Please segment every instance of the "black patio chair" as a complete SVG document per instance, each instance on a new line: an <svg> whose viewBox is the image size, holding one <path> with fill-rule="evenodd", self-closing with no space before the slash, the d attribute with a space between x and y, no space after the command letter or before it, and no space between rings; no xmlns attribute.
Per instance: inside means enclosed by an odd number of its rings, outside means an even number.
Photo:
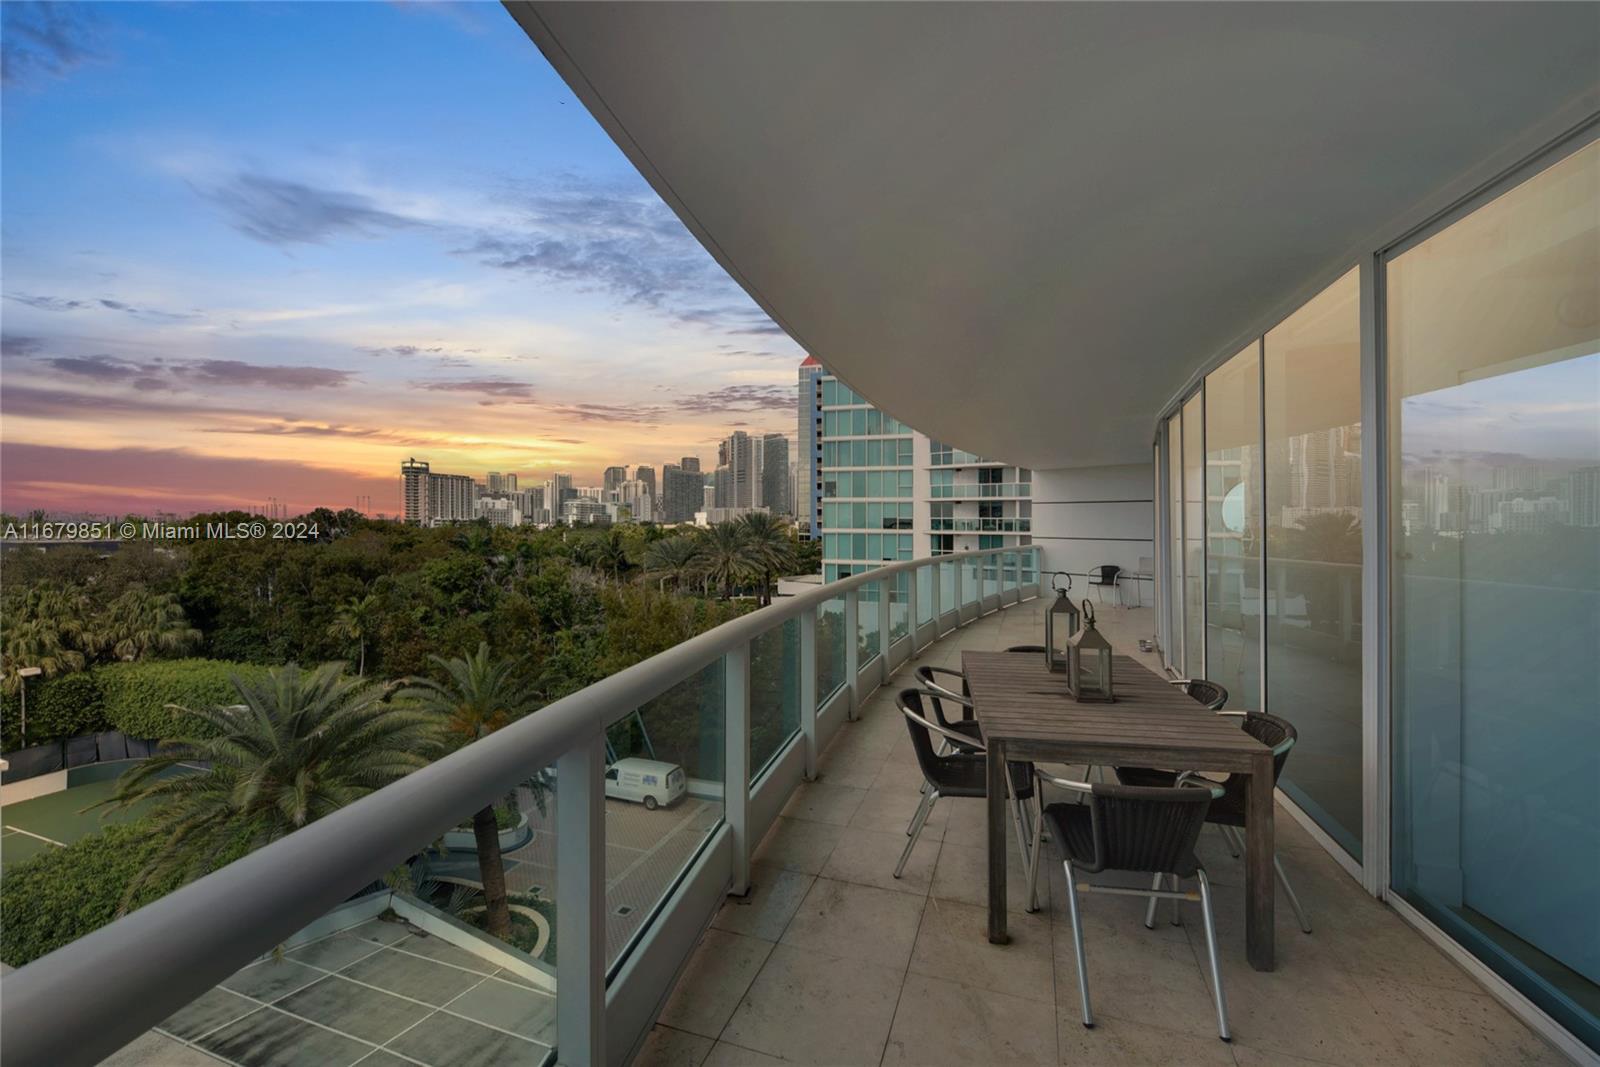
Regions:
<svg viewBox="0 0 1600 1067"><path fill-rule="evenodd" d="M1040 779L1086 798L1086 803L1053 803L1043 809L1041 822L1061 853L1068 890L1068 905L1073 933L1083 1026L1094 1027L1087 976L1084 938L1078 892L1093 892L1199 902L1202 910L1219 1035L1224 1042L1231 1039L1222 980L1209 881L1193 850L1209 808L1223 793L1222 787L1199 780L1174 787L1150 788L1070 781L1039 774ZM1107 871L1126 871L1152 874L1152 890L1093 884L1077 877ZM1182 891L1180 879L1194 878L1199 893ZM1170 880L1171 890L1160 889L1164 879Z"/></svg>
<svg viewBox="0 0 1600 1067"><path fill-rule="evenodd" d="M1230 774L1220 782L1224 794L1209 810L1206 821L1217 825L1235 858L1242 854L1243 842L1239 832L1246 824L1249 775ZM1280 777L1288 755L1297 741L1297 730L1286 720L1262 712L1218 712L1225 716L1241 718L1241 728L1272 749L1274 757L1274 782ZM1149 787L1168 787L1190 780L1202 780L1193 772L1182 773L1146 768L1120 767L1115 769L1119 781L1128 786ZM1276 853L1273 858L1275 874L1304 933L1312 933L1312 927L1307 914L1292 887ZM1153 918L1155 903L1152 899L1151 914Z"/></svg>
<svg viewBox="0 0 1600 1067"><path fill-rule="evenodd" d="M1218 683L1204 679L1170 678L1167 683L1180 687L1193 699L1214 711L1222 711L1229 698L1229 691Z"/></svg>
<svg viewBox="0 0 1600 1067"><path fill-rule="evenodd" d="M925 779L926 790L908 831L910 837L893 873L899 879L937 800L948 797L983 799L987 797L985 748L967 736L948 729L927 715L926 698L932 695L912 688L901 692L896 702L905 718L918 763ZM1023 852L1030 887L1035 881L1038 854L1037 839L1023 803L1035 797L1032 765L1024 762L1008 762L1009 802L1014 829ZM941 753L933 741L938 736L951 744L949 750ZM1030 898L1028 911L1038 910L1034 901Z"/></svg>

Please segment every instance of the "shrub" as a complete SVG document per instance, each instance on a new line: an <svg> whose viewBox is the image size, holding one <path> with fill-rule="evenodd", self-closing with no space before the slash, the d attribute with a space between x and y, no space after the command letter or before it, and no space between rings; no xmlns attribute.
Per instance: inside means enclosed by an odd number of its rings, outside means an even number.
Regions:
<svg viewBox="0 0 1600 1067"><path fill-rule="evenodd" d="M181 713L165 706L171 704L189 708L239 703L240 698L231 678L237 675L251 680L265 676L266 668L257 665L206 659L188 659L115 664L95 670L104 699L105 716L110 725L131 737L158 740L197 730L207 737L205 724L193 719L180 723Z"/></svg>
<svg viewBox="0 0 1600 1067"><path fill-rule="evenodd" d="M4 915L4 928L0 935L0 960L13 967L21 966L114 920L130 881L161 847L159 839L140 823L115 824L63 848L54 848L6 870L0 889L0 910ZM172 890L173 884L149 888L133 902L137 907Z"/></svg>
<svg viewBox="0 0 1600 1067"><path fill-rule="evenodd" d="M103 694L95 671L65 674L49 679L34 679L27 684L27 744L33 745L110 729L105 713ZM6 752L21 747L20 700L18 694L6 694L3 702L4 734L0 742Z"/></svg>

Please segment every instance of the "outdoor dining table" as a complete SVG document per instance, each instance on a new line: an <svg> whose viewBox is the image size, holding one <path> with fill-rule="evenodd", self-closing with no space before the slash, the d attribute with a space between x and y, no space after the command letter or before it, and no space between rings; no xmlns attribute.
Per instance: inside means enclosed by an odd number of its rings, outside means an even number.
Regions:
<svg viewBox="0 0 1600 1067"><path fill-rule="evenodd" d="M1129 656L1113 657L1114 703L1079 703L1068 692L1064 674L1049 671L1042 654L965 651L961 662L987 755L988 921L989 942L1007 943L1006 761L1045 762L1111 767L1120 765L1234 773L1249 776L1246 828L1246 950L1254 969L1268 972L1274 968L1274 763L1271 749L1240 729L1238 718L1217 715Z"/></svg>

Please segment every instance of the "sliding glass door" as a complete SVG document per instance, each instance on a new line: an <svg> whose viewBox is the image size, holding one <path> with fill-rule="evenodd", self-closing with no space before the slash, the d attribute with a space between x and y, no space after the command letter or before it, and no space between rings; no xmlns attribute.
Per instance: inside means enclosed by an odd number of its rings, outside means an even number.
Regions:
<svg viewBox="0 0 1600 1067"><path fill-rule="evenodd" d="M1392 884L1397 892L1595 1048L1600 1046L1600 650L1600 146L1592 143L1387 262L1387 357L1389 373L1392 631Z"/></svg>
<svg viewBox="0 0 1600 1067"><path fill-rule="evenodd" d="M1207 376L1204 387L1206 448L1205 584L1206 662L1203 676L1226 687L1230 695L1228 707L1233 710L1260 710L1262 503L1263 486L1259 344L1253 344Z"/></svg>

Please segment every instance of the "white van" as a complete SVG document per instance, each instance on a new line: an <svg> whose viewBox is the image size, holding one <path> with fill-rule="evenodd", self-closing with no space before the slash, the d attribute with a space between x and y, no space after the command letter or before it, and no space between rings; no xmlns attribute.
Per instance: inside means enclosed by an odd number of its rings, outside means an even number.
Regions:
<svg viewBox="0 0 1600 1067"><path fill-rule="evenodd" d="M660 806L670 806L686 794L686 779L680 766L668 762L639 758L624 758L608 767L605 776L605 797L641 803L651 812Z"/></svg>

